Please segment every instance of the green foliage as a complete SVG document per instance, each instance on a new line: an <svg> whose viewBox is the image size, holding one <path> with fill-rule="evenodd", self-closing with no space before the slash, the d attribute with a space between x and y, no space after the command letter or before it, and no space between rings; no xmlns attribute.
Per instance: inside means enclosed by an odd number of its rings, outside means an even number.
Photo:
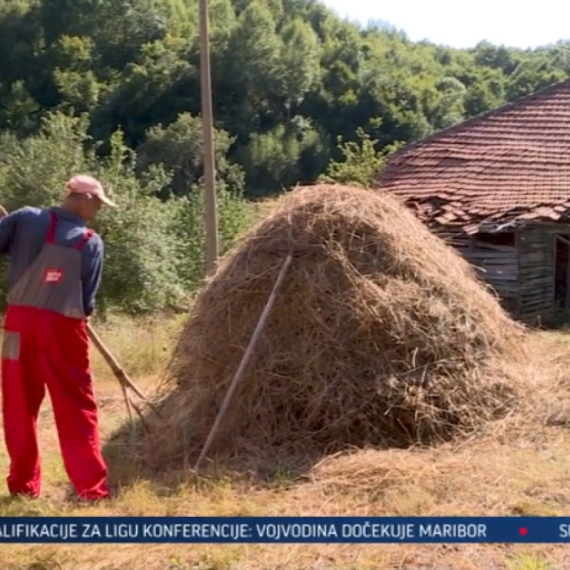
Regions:
<svg viewBox="0 0 570 570"><path fill-rule="evenodd" d="M397 141L410 142L565 78L570 75L570 41L531 50L512 49L483 42L468 51L408 41L403 33L380 24L362 28L338 18L321 3L310 0L211 0L210 9L213 98L217 132L219 177L229 189L240 188L244 179L246 196L267 195L298 182L311 182L324 173L331 156L337 155L338 136L350 141L361 127L383 147ZM199 68L198 0L12 0L0 4L0 130L27 137L42 128L42 116L58 110L75 117L89 116L89 133L100 143L99 154L111 153L110 136L121 128L127 146L138 153L140 168L163 164L172 175L175 195L185 195L200 179L198 120L201 110ZM311 125L301 132L294 122ZM185 143L193 154L183 156ZM381 118L374 128L370 121Z"/></svg>
<svg viewBox="0 0 570 570"><path fill-rule="evenodd" d="M193 291L201 284L204 277L206 268L205 263L204 246L206 238L204 209L205 204L203 188L194 187L191 196L180 198L180 206L177 210L173 225L176 237L175 242L177 250L178 265L177 269L189 291ZM237 237L250 225L253 218L253 209L240 199L240 195L228 189L223 184L218 187L217 194L219 211L218 222L219 249L222 256L233 245Z"/></svg>
<svg viewBox="0 0 570 570"><path fill-rule="evenodd" d="M80 170L96 172L115 188L123 209L114 217L103 216L100 226L109 244L107 277L101 294L102 304L138 311L174 303L199 283L203 271L202 154L198 0L0 0L0 195L10 209L23 204L52 204L67 176ZM513 49L482 42L468 51L408 40L403 33L381 24L364 28L336 17L323 3L312 0L210 0L211 55L217 174L220 203L220 224L225 248L247 220L245 197L263 197L298 184L322 179L369 185L396 144L409 143L570 76L570 41L530 50ZM133 253L124 243L131 240Z"/></svg>
<svg viewBox="0 0 570 570"><path fill-rule="evenodd" d="M279 125L270 131L262 134L253 134L250 139L249 145L242 150L241 158L246 170L249 174L248 181L250 188L262 196L270 193L276 189L283 190L300 181L313 179L318 172L310 172L309 157L314 155L315 151L322 150L322 139L321 135L310 122L302 117L296 116L286 125Z"/></svg>
<svg viewBox="0 0 570 570"><path fill-rule="evenodd" d="M182 113L175 122L165 127L161 124L150 128L143 143L139 146L137 154L138 170L144 172L152 166L162 166L170 172L173 178L170 186L176 195L180 196L187 195L190 191L192 186L198 183L203 175L203 151L202 122L200 118L194 117L187 113ZM241 192L244 184L244 174L242 168L228 160L227 153L234 140L224 130L217 130L214 135L216 172L218 180L228 186L231 190Z"/></svg>
<svg viewBox="0 0 570 570"><path fill-rule="evenodd" d="M401 144L394 143L380 151L376 151L377 140L372 140L369 135L359 128L356 135L361 142L351 141L344 142L341 136L338 140L338 147L344 158L341 162L331 161L325 174L320 177L319 181L325 183L337 183L358 185L364 187L371 187L375 178L385 165L387 157L400 148Z"/></svg>
<svg viewBox="0 0 570 570"><path fill-rule="evenodd" d="M25 205L45 207L58 202L66 180L76 172L92 172L111 191L119 207L115 210L103 209L94 226L105 242L105 259L104 278L99 297L99 309L102 314L111 309L134 313L180 305L203 278L204 228L199 216L203 210L201 189L196 189L192 196L161 201L156 194L168 185L169 177L164 168L153 165L139 176L135 174L136 154L125 146L122 133L117 130L110 139L111 153L104 159L98 159L94 150L86 150L88 122L87 117L73 118L57 112L46 117L38 135L21 140L10 134L0 136L0 201L10 212ZM223 188L220 192L220 220L222 243L226 248L247 221L247 206L238 193L230 193Z"/></svg>

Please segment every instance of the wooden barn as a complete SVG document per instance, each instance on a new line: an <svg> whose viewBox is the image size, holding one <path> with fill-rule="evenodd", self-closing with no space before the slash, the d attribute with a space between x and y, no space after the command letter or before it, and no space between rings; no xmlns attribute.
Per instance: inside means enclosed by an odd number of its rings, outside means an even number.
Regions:
<svg viewBox="0 0 570 570"><path fill-rule="evenodd" d="M500 108L476 117L405 147L391 156L385 169L378 175L376 186L403 199L432 230L448 240L475 266L500 297L504 306L516 319L531 324L547 324L570 315L570 80L552 86Z"/></svg>

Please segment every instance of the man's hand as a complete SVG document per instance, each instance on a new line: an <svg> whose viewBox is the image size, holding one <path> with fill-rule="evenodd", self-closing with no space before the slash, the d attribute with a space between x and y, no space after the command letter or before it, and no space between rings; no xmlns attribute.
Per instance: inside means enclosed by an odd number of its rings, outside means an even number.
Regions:
<svg viewBox="0 0 570 570"><path fill-rule="evenodd" d="M0 218L4 217L4 216L8 215L8 213L6 209L1 205L0 206Z"/></svg>

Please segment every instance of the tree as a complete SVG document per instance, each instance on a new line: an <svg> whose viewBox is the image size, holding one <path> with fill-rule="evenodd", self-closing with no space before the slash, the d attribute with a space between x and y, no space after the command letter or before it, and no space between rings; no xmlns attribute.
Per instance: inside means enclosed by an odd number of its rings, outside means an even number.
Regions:
<svg viewBox="0 0 570 570"><path fill-rule="evenodd" d="M341 136L338 140L338 147L345 160L339 162L331 161L325 174L319 180L324 183L334 183L353 184L365 187L370 187L384 166L388 156L400 147L402 143L394 143L378 152L375 147L378 141L373 139L360 128L355 132L360 142L352 141L344 142Z"/></svg>
<svg viewBox="0 0 570 570"><path fill-rule="evenodd" d="M220 177L231 188L240 184L231 178L239 171L223 167L224 160L246 172L246 194L272 193L299 182L312 182L325 171L330 160L340 160L337 137L350 141L360 127L383 148L395 141L413 141L570 76L570 41L531 50L514 49L482 42L473 49L457 49L410 41L405 34L380 22L364 27L341 20L322 3L311 0L210 0L213 99L217 136L225 146L219 157ZM0 132L8 131L21 138L38 133L44 117L59 110L71 117L88 116L90 138L84 145L95 145L100 159L110 156L112 134L120 130L129 149L138 153L140 163L166 168L174 176L172 185L179 195L198 181L200 166L184 155L184 141L192 148L194 133L186 124L187 133L171 128L182 114L197 118L201 112L199 67L198 0L3 0L0 9ZM173 155L163 149L177 147ZM167 189L159 194L166 200ZM136 177L144 176L138 167Z"/></svg>
<svg viewBox="0 0 570 570"><path fill-rule="evenodd" d="M295 19L284 27L282 34L283 42L280 60L281 68L281 88L285 101L288 116L292 107L301 104L306 94L317 82L320 78L321 73L320 64L320 49L316 35L309 25L298 19Z"/></svg>
<svg viewBox="0 0 570 570"><path fill-rule="evenodd" d="M137 153L137 171L142 172L146 171L153 166L162 166L173 176L168 187L178 196L188 195L194 185L201 183L203 176L203 144L201 119L184 112L178 117L176 121L167 126L160 124L150 129L144 141L139 147ZM228 160L227 152L235 140L222 130L215 130L215 158L217 181L223 182L228 189L238 193L243 191L244 175L241 167Z"/></svg>

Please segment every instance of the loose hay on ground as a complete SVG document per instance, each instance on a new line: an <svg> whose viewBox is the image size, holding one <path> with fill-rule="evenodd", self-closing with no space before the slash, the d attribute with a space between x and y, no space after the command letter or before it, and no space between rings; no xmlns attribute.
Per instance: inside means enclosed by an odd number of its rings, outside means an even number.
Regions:
<svg viewBox="0 0 570 570"><path fill-rule="evenodd" d="M171 461L193 458L205 441L284 260L278 249L319 245L323 248L294 259L265 330L217 438L216 451L231 454L243 449L269 454L291 449L329 451L366 444L405 445L447 437L457 429L464 430L505 413L517 400L518 386L493 366L496 361L515 357L522 332L475 276L473 269L451 248L429 232L409 211L391 197L356 188L324 185L295 189L280 200L274 212L261 222L230 252L195 302L174 356L170 392L162 404L171 425L156 430L147 453L155 465L169 465Z"/></svg>

